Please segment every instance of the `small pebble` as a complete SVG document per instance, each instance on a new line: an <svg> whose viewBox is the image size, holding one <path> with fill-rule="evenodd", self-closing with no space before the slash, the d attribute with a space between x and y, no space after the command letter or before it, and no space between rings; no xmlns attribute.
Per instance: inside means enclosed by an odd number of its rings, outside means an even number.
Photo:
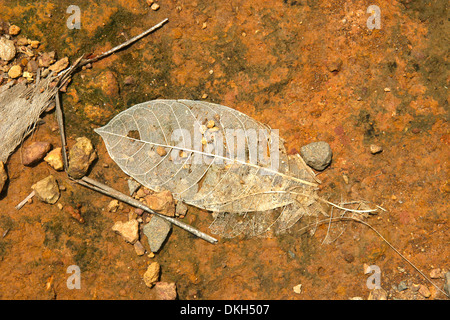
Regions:
<svg viewBox="0 0 450 320"><path fill-rule="evenodd" d="M171 216L171 217L175 216L175 204L172 193L167 190L145 196L145 201L148 207L155 211L164 215Z"/></svg>
<svg viewBox="0 0 450 320"><path fill-rule="evenodd" d="M44 159L48 164L56 170L59 171L63 169L64 167L64 165L61 150L63 149L59 148L56 148L47 153L47 154Z"/></svg>
<svg viewBox="0 0 450 320"><path fill-rule="evenodd" d="M308 165L314 169L321 171L325 169L331 162L332 158L332 152L331 148L328 143L321 141L317 142L313 142L300 148L300 154L306 163Z"/></svg>
<svg viewBox="0 0 450 320"><path fill-rule="evenodd" d="M391 89L387 87L385 88L384 89L385 92L390 92L391 90Z"/></svg>
<svg viewBox="0 0 450 320"><path fill-rule="evenodd" d="M137 255L141 256L145 254L145 249L142 244L138 241L136 241L133 246L134 246L135 251Z"/></svg>
<svg viewBox="0 0 450 320"><path fill-rule="evenodd" d="M349 184L349 179L347 175L345 174L343 174L342 177L345 183L348 184Z"/></svg>
<svg viewBox="0 0 450 320"><path fill-rule="evenodd" d="M428 298L431 296L431 293L427 286L423 285L421 285L418 291L423 297Z"/></svg>
<svg viewBox="0 0 450 320"><path fill-rule="evenodd" d="M382 150L382 147L374 144L371 144L370 147L370 151L372 154L376 154L382 152L383 148Z"/></svg>
<svg viewBox="0 0 450 320"><path fill-rule="evenodd" d="M47 203L52 204L56 203L59 198L60 194L60 190L59 189L58 184L54 176L50 175L34 184L31 188L35 191L37 198L43 202Z"/></svg>
<svg viewBox="0 0 450 320"><path fill-rule="evenodd" d="M165 148L160 146L158 146L156 150L156 151L161 157L167 155L167 152Z"/></svg>
<svg viewBox="0 0 450 320"><path fill-rule="evenodd" d="M24 46L28 45L28 39L25 37L19 37L17 40L17 45L20 46Z"/></svg>
<svg viewBox="0 0 450 320"><path fill-rule="evenodd" d="M155 285L154 289L158 300L175 300L177 296L176 285L175 283L161 282L157 282Z"/></svg>
<svg viewBox="0 0 450 320"><path fill-rule="evenodd" d="M21 28L15 25L11 25L9 28L9 34L14 36L19 34L21 30Z"/></svg>
<svg viewBox="0 0 450 320"><path fill-rule="evenodd" d="M302 284L299 284L293 287L293 291L297 294L300 294L301 292L301 290Z"/></svg>
<svg viewBox="0 0 450 320"><path fill-rule="evenodd" d="M176 205L175 214L177 216L185 216L188 208L187 206L184 202L180 201L178 201Z"/></svg>
<svg viewBox="0 0 450 320"><path fill-rule="evenodd" d="M336 58L338 59L333 60L329 62L328 61L327 67L328 71L333 72L339 72L341 69L343 62L340 58Z"/></svg>
<svg viewBox="0 0 450 320"><path fill-rule="evenodd" d="M33 42L32 40L30 44L33 49L37 49L39 47L40 43L39 41L34 40Z"/></svg>
<svg viewBox="0 0 450 320"><path fill-rule="evenodd" d="M202 95L202 99L207 99L208 97L208 95L206 93Z"/></svg>
<svg viewBox="0 0 450 320"><path fill-rule="evenodd" d="M120 204L118 200L114 199L115 200L111 200L107 207L107 211L109 212L113 212L113 213L117 212L118 208L119 208Z"/></svg>
<svg viewBox="0 0 450 320"><path fill-rule="evenodd" d="M133 244L138 240L139 236L139 223L135 220L130 220L126 222L122 222L120 221L116 222L112 228L112 230L116 232L122 236L126 242Z"/></svg>
<svg viewBox="0 0 450 320"><path fill-rule="evenodd" d="M52 64L49 68L49 70L54 72L56 74L68 67L69 63L69 61L68 57L64 57L56 62L57 63Z"/></svg>
<svg viewBox="0 0 450 320"><path fill-rule="evenodd" d="M439 268L437 268L430 271L430 277L433 279L443 278L444 275L442 270Z"/></svg>
<svg viewBox="0 0 450 320"><path fill-rule="evenodd" d="M135 198L143 198L147 195L145 191L144 192L144 187L143 189L142 187L138 189L135 196L137 197Z"/></svg>
<svg viewBox="0 0 450 320"><path fill-rule="evenodd" d="M158 262L152 262L148 267L148 268L143 277L143 279L145 283L148 287L153 287L156 282L158 282L160 274L160 266Z"/></svg>
<svg viewBox="0 0 450 320"><path fill-rule="evenodd" d="M51 144L47 142L34 142L22 149L22 164L26 166L30 166L34 165L43 159L50 150L51 148Z"/></svg>
<svg viewBox="0 0 450 320"><path fill-rule="evenodd" d="M56 55L54 51L50 52L44 52L38 59L38 64L40 67L44 67L46 68L48 67L55 62L55 55Z"/></svg>
<svg viewBox="0 0 450 320"><path fill-rule="evenodd" d="M153 11L157 11L160 7L157 3L153 3L151 6L151 8Z"/></svg>
<svg viewBox="0 0 450 320"><path fill-rule="evenodd" d="M82 178L87 172L91 163L97 159L97 155L94 149L90 140L86 137L76 138L77 141L74 146L70 149L69 154L68 175L76 179Z"/></svg>
<svg viewBox="0 0 450 320"><path fill-rule="evenodd" d="M215 124L214 120L209 120L206 125L207 129L208 127L209 129L214 127L215 125Z"/></svg>
<svg viewBox="0 0 450 320"><path fill-rule="evenodd" d="M8 72L8 76L12 79L15 79L21 76L22 74L22 67L19 65L15 65L11 67Z"/></svg>

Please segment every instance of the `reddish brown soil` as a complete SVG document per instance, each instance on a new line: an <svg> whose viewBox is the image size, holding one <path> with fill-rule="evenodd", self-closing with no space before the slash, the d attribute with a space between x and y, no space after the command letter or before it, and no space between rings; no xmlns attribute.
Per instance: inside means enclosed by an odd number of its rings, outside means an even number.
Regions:
<svg viewBox="0 0 450 320"><path fill-rule="evenodd" d="M332 200L366 199L388 210L366 220L426 275L434 268L449 269L449 171L448 40L447 1L431 1L429 5L406 0L381 2L381 29L369 30L366 25L368 1L292 1L179 1L161 2L159 11L151 11L143 0L81 1L81 30L69 30L66 25L68 1L35 2L0 0L1 19L21 26L21 35L41 41L41 51L56 50L60 57L69 56L72 62L83 53L100 53L141 32L167 17L170 21L164 27L126 50L105 59L76 75L63 98L69 146L80 136L85 135L92 139L100 157L88 175L123 191L127 191L126 176L110 159L101 140L92 129L104 124L117 113L137 103L159 98L202 99L235 108L279 131L291 153L297 153L302 145L319 140L328 141L334 153L332 165L320 174L322 195ZM328 226L319 229L314 236L293 231L275 239L222 239L214 246L175 227L163 249L153 258L137 256L133 248L110 230L115 221L127 219L128 206L116 213L105 212L110 199L75 184L43 162L32 168L21 165L19 148L8 160L9 184L0 198L0 299L154 299L154 291L146 286L141 278L150 262L157 260L161 265L163 281L176 282L180 299L346 299L358 296L365 299L369 296L363 264L380 266L382 286L391 298L424 299L409 289L400 293L392 287L403 280L430 287L431 299L445 298L372 231L363 225L348 223L345 232L331 244L322 244ZM64 209L35 200L18 211L13 208L30 192L31 185L51 172L65 188L59 201ZM44 115L44 123L24 142L47 141L58 147L60 142L54 113ZM184 221L206 232L213 218L209 214L191 207ZM69 290L66 285L68 266L81 267L81 290ZM66 207L81 205L84 225L70 217ZM369 152L370 143L382 146L384 151L374 156ZM329 67L339 59L343 61L339 71L330 72ZM296 294L292 288L302 283L302 293ZM434 279L441 288L444 279ZM342 177L343 173L349 177L348 185Z"/></svg>

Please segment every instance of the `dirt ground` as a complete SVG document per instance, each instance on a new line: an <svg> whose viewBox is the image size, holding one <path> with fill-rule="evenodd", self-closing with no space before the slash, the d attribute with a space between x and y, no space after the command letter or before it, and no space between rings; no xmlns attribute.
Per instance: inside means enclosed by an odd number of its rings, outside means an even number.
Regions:
<svg viewBox="0 0 450 320"><path fill-rule="evenodd" d="M126 192L127 177L110 158L101 139L92 129L105 124L117 113L137 103L159 98L204 100L234 108L278 130L290 153L297 153L304 144L320 140L328 142L333 150L333 163L318 176L322 181L320 194L333 201L366 199L388 210L365 220L427 276L434 268L449 269L449 194L450 190L448 85L449 29L447 1L314 1L310 0L226 1L159 1L160 8L155 12L142 0L78 1L81 12L81 29L68 29L66 22L70 15L65 9L73 3L67 0L39 2L0 0L0 19L22 27L21 35L41 41L41 52L56 50L59 57L68 56L72 62L83 53L99 54L142 32L165 18L170 20L164 27L125 50L94 64L74 77L63 98L69 148L80 135L92 139L99 157L88 176ZM43 162L31 168L22 166L19 149L8 159L9 184L0 198L0 299L155 299L155 293L141 278L152 260L161 264L161 281L176 282L179 299L346 299L370 296L363 265L377 265L381 271L381 284L389 299L427 299L412 289L413 284L424 284L430 291L430 299L446 299L444 295L438 291L370 229L360 224L349 222L344 233L330 244L322 244L328 226L320 227L314 236L293 231L271 239L222 239L214 246L175 227L160 252L152 258L137 255L132 247L110 229L115 222L126 220L131 207L127 206L115 213L104 210L111 199L75 184ZM60 199L63 209L35 200L18 211L14 207L29 194L31 185L52 173L65 188ZM45 141L60 145L54 111L43 117L44 123L24 142ZM184 221L205 232L213 220L210 213L190 207ZM69 290L66 284L69 265L78 265L81 271L81 289ZM367 8L373 3L380 7L381 27L369 30ZM68 214L67 207L80 205L85 224L79 223ZM372 143L383 147L382 153L371 154L369 147ZM406 281L410 288L403 291L396 289L401 281ZM432 279L442 289L445 279ZM301 294L292 288L300 284Z"/></svg>

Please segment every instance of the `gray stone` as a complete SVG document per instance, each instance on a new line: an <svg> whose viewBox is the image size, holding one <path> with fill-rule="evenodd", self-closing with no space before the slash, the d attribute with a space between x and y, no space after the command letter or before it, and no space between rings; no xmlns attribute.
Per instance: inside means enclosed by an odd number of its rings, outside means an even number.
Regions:
<svg viewBox="0 0 450 320"><path fill-rule="evenodd" d="M166 239L171 229L171 223L155 215L153 215L149 223L144 226L143 231L148 240L149 245L152 252L158 252Z"/></svg>
<svg viewBox="0 0 450 320"><path fill-rule="evenodd" d="M319 171L324 170L331 162L332 156L332 152L331 148L328 143L321 141L315 142L309 144L302 147L300 151L300 155L309 166Z"/></svg>

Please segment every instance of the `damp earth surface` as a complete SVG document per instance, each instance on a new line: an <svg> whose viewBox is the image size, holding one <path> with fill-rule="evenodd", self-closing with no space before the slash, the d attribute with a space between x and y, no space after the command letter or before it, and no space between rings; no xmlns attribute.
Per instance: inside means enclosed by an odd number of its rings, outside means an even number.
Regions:
<svg viewBox="0 0 450 320"><path fill-rule="evenodd" d="M306 0L234 1L159 1L159 10L153 10L144 0L79 1L81 29L68 29L70 0L36 2L0 0L0 20L20 26L22 36L40 41L39 51L56 51L59 58L67 55L72 63L83 54L95 55L108 50L167 18L170 22L128 48L108 57L77 73L62 97L69 148L81 135L91 139L98 154L88 176L127 193L127 177L110 158L101 139L92 130L107 123L114 115L138 103L156 99L191 99L218 103L240 111L278 131L290 154L298 153L302 146L315 141L326 141L333 150L332 164L317 175L322 180L320 194L331 201L364 199L385 208L365 220L427 276L435 269L449 270L449 171L448 38L447 1L385 1L380 4L380 27L368 29L370 1L312 1ZM19 147L6 163L10 180L0 198L0 299L156 299L155 291L144 284L143 276L149 264L156 261L161 265L161 281L176 282L178 299L348 299L356 297L367 299L370 293L364 266L379 266L382 286L388 299L445 299L444 295L428 282L371 229L355 222L345 223L345 230L335 228L330 243L325 243L329 225L319 226L313 235L296 229L274 238L222 239L215 246L175 227L162 248L154 257L138 256L133 247L110 229L116 221L126 221L133 208L125 204L114 213L106 210L111 199L71 182L63 172L57 172L44 161L32 167L22 166ZM35 199L18 211L14 207L30 193L32 184L52 173L64 188L58 201L63 206L45 204ZM60 141L54 111L43 115L43 121L22 145L45 140L58 148ZM211 213L190 207L183 221L207 233L213 220ZM72 290L67 287L68 267L77 265L81 272L81 288ZM68 213L68 207L78 208L85 222L81 224ZM426 286L431 294L426 297L413 290L414 285ZM442 289L445 279L439 277L432 281ZM370 145L380 146L383 150L373 155ZM409 289L400 290L399 285L403 280Z"/></svg>

